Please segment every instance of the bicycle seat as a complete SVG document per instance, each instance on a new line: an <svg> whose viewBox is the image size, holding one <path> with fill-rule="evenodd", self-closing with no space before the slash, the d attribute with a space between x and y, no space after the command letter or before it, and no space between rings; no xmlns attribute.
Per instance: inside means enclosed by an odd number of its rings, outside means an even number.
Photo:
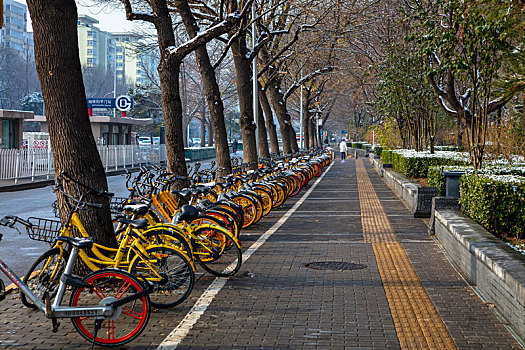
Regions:
<svg viewBox="0 0 525 350"><path fill-rule="evenodd" d="M190 222L198 218L199 216L199 210L191 205L186 204L182 206L181 211L181 215L179 216L179 220L183 221Z"/></svg>
<svg viewBox="0 0 525 350"><path fill-rule="evenodd" d="M226 183L218 183L219 186L224 190L225 190L231 187L232 183L228 182Z"/></svg>
<svg viewBox="0 0 525 350"><path fill-rule="evenodd" d="M80 249L89 248L91 248L93 244L93 240L92 237L78 238L64 236L61 236L57 237L57 241L62 241L70 244Z"/></svg>
<svg viewBox="0 0 525 350"><path fill-rule="evenodd" d="M193 193L195 194L199 194L208 193L212 189L208 187L196 186L197 187L193 188Z"/></svg>
<svg viewBox="0 0 525 350"><path fill-rule="evenodd" d="M187 197L191 195L192 193L193 192L189 189L185 189L183 190L175 190L171 191L171 193L176 194L182 197Z"/></svg>
<svg viewBox="0 0 525 350"><path fill-rule="evenodd" d="M132 204L134 205L128 204L123 207L123 210L132 212L135 214L139 215L143 215L147 213L149 209L149 206L145 204Z"/></svg>
<svg viewBox="0 0 525 350"><path fill-rule="evenodd" d="M118 218L117 221L124 224L130 225L135 228L139 229L143 229L147 228L148 224L148 220L145 218L135 220L124 218Z"/></svg>

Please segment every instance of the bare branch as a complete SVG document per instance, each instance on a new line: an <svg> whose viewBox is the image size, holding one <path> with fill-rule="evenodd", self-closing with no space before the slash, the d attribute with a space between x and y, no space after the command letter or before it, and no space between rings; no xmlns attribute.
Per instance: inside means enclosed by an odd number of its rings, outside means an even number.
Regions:
<svg viewBox="0 0 525 350"><path fill-rule="evenodd" d="M154 23L156 17L152 14L140 13L134 13L131 5L130 0L121 0L125 8L126 15L126 19L131 21L136 20L140 20L152 23Z"/></svg>

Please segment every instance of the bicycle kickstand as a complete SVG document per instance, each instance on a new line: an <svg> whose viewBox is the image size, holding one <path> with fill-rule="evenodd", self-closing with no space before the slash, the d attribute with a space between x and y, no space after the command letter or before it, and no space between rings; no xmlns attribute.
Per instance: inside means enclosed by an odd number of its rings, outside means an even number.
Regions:
<svg viewBox="0 0 525 350"><path fill-rule="evenodd" d="M95 319L94 325L94 329L92 342L90 350L93 350L93 348L95 344L95 340L97 336L98 331L100 330L102 325L103 319Z"/></svg>
<svg viewBox="0 0 525 350"><path fill-rule="evenodd" d="M51 319L52 321L52 332L57 334L60 324L57 319L58 318L53 317L49 293L46 291L44 294L45 303L46 311L46 317Z"/></svg>
<svg viewBox="0 0 525 350"><path fill-rule="evenodd" d="M0 279L0 301L4 300L5 299L7 294L5 290L5 285L3 281L3 280Z"/></svg>

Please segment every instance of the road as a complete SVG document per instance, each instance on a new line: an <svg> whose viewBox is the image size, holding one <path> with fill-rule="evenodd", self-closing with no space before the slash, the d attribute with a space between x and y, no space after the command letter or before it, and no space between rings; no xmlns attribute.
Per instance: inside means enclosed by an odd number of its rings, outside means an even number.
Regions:
<svg viewBox="0 0 525 350"><path fill-rule="evenodd" d="M15 215L25 219L29 217L35 217L52 219L56 219L53 213L51 205L57 199L50 186L47 187L22 191L12 192L0 192L0 218L9 215ZM21 235L15 230L0 226L0 232L4 235L0 245L0 257L18 276L23 276L30 265L39 256L49 247L46 243L32 240L26 235L22 226ZM118 197L128 197L128 191L126 190L124 174L108 177L108 185L109 191L114 193ZM209 167L211 160L201 161L201 169ZM1 277L7 285L12 282L0 272ZM242 152L237 152L236 156L242 156Z"/></svg>

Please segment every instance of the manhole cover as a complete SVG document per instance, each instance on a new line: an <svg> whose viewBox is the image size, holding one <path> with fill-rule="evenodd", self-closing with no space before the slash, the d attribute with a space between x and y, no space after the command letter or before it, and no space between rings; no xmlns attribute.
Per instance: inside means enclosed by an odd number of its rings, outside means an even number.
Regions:
<svg viewBox="0 0 525 350"><path fill-rule="evenodd" d="M338 262L332 261L330 262L315 262L307 263L305 266L309 268L321 270L332 270L336 271L341 270L354 270L363 269L367 267L366 265L346 262Z"/></svg>

